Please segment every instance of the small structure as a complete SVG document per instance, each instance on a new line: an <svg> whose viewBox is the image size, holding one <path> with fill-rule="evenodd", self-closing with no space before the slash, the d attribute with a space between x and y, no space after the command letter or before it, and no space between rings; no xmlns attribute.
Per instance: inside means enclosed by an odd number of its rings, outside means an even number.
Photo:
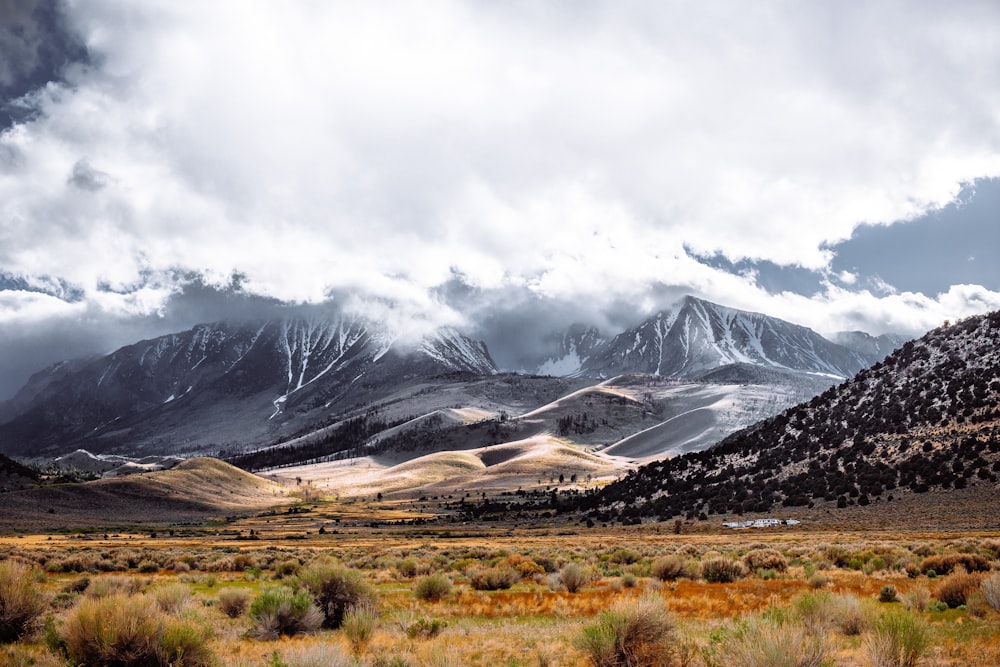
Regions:
<svg viewBox="0 0 1000 667"><path fill-rule="evenodd" d="M723 522L723 526L732 529L761 528L773 527L781 525L799 525L800 521L793 519L784 520L775 518L762 518L758 519L735 522Z"/></svg>

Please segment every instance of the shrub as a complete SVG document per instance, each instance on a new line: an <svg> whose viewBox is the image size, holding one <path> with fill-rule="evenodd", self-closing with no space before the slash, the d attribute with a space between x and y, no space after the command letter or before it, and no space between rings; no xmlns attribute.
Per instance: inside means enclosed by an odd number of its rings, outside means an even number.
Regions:
<svg viewBox="0 0 1000 667"><path fill-rule="evenodd" d="M2 561L0 565L0 643L8 643L16 641L33 630L37 626L45 606L45 602L38 589L33 568L25 564L14 561Z"/></svg>
<svg viewBox="0 0 1000 667"><path fill-rule="evenodd" d="M990 608L981 589L977 589L969 593L966 599L966 607L970 615L974 617L981 618L987 614Z"/></svg>
<svg viewBox="0 0 1000 667"><path fill-rule="evenodd" d="M707 581L711 583L729 583L744 577L746 573L744 566L740 562L731 560L724 557L716 557L701 562L701 576Z"/></svg>
<svg viewBox="0 0 1000 667"><path fill-rule="evenodd" d="M301 565L298 560L289 560L278 564L275 568L275 578L278 579L294 576L300 571Z"/></svg>
<svg viewBox="0 0 1000 667"><path fill-rule="evenodd" d="M447 626L447 622L437 619L432 619L425 617L420 617L413 622L405 626L405 634L412 639L430 639L435 637L441 633Z"/></svg>
<svg viewBox="0 0 1000 667"><path fill-rule="evenodd" d="M883 603L892 603L898 601L897 591L895 587L891 585L885 585L880 590L879 597L879 601Z"/></svg>
<svg viewBox="0 0 1000 667"><path fill-rule="evenodd" d="M86 598L69 615L64 624L61 638L68 656L74 664L89 667L142 667L155 666L166 667L183 663L184 667L201 667L214 664L214 659L208 647L209 632L207 625L167 618L150 597L114 594L98 598Z"/></svg>
<svg viewBox="0 0 1000 667"><path fill-rule="evenodd" d="M508 589L520 579L516 571L508 566L500 566L489 568L478 568L471 570L469 574L470 584L475 590L501 590Z"/></svg>
<svg viewBox="0 0 1000 667"><path fill-rule="evenodd" d="M936 590L936 598L950 607L954 608L966 604L967 596L980 587L980 576L976 574L960 572L956 572L943 581Z"/></svg>
<svg viewBox="0 0 1000 667"><path fill-rule="evenodd" d="M936 575L948 574L960 566L968 572L986 572L990 570L990 563L982 555L967 553L951 553L942 555L929 556L922 561L920 568L922 572L929 575L929 571L933 570Z"/></svg>
<svg viewBox="0 0 1000 667"><path fill-rule="evenodd" d="M995 610L1000 611L1000 574L996 574L981 581L981 588L987 604Z"/></svg>
<svg viewBox="0 0 1000 667"><path fill-rule="evenodd" d="M271 656L270 660L266 663L267 667L356 667L357 663L338 645L326 643L306 646L298 646L290 647L279 655L277 651Z"/></svg>
<svg viewBox="0 0 1000 667"><path fill-rule="evenodd" d="M125 576L111 575L112 576L103 576L94 578L90 586L86 589L85 594L90 597L104 597L112 595L133 595L138 593L142 589L142 584L139 579Z"/></svg>
<svg viewBox="0 0 1000 667"><path fill-rule="evenodd" d="M802 626L759 617L750 617L742 621L738 626L736 632L723 641L720 650L726 664L738 665L742 667L819 667L825 664L828 652L828 647L822 636L811 634Z"/></svg>
<svg viewBox="0 0 1000 667"><path fill-rule="evenodd" d="M930 593L927 588L921 587L913 589L902 595L901 600L903 607L909 611L922 612L928 607L931 597Z"/></svg>
<svg viewBox="0 0 1000 667"><path fill-rule="evenodd" d="M742 560L747 569L752 572L756 572L763 569L772 570L776 572L786 572L788 565L788 559L778 551L770 548L753 549L743 556Z"/></svg>
<svg viewBox="0 0 1000 667"><path fill-rule="evenodd" d="M335 629L340 627L348 610L364 603L375 603L375 597L371 588L363 579L360 573L330 564L316 564L300 572L299 581L309 591L323 616L322 627Z"/></svg>
<svg viewBox="0 0 1000 667"><path fill-rule="evenodd" d="M560 580L568 592L572 593L576 593L588 583L589 583L591 578L590 574L586 569L575 563L570 563L563 567L560 572Z"/></svg>
<svg viewBox="0 0 1000 667"><path fill-rule="evenodd" d="M865 613L859 599L852 595L845 594L833 596L834 613L833 620L835 625L844 635L851 636L859 635L870 627L869 617Z"/></svg>
<svg viewBox="0 0 1000 667"><path fill-rule="evenodd" d="M187 585L178 582L169 584L153 591L152 596L163 611L167 613L177 615L187 607L191 600L191 593L190 589Z"/></svg>
<svg viewBox="0 0 1000 667"><path fill-rule="evenodd" d="M452 582L444 573L435 573L422 578L417 581L414 587L414 594L418 599L426 601L438 601L450 595L452 588Z"/></svg>
<svg viewBox="0 0 1000 667"><path fill-rule="evenodd" d="M807 583L811 588L816 589L822 588L826 586L830 583L830 579L820 572L815 572L807 578Z"/></svg>
<svg viewBox="0 0 1000 667"><path fill-rule="evenodd" d="M694 574L688 560L682 555L674 554L657 559L652 563L651 570L652 576L662 581L672 581L682 578L694 578Z"/></svg>
<svg viewBox="0 0 1000 667"><path fill-rule="evenodd" d="M140 573L155 573L159 571L159 564L154 561L146 559L142 561L138 564L137 568Z"/></svg>
<svg viewBox="0 0 1000 667"><path fill-rule="evenodd" d="M853 595L832 595L824 591L823 593L805 593L794 600L793 607L806 630L817 635L823 634L830 628L835 627L846 635L858 635L867 627L867 620L859 600Z"/></svg>
<svg viewBox="0 0 1000 667"><path fill-rule="evenodd" d="M194 620L186 620L172 619L165 623L163 632L160 638L157 652L159 657L160 663L163 667L205 667L214 666L216 662L207 642L211 637L211 629L208 624Z"/></svg>
<svg viewBox="0 0 1000 667"><path fill-rule="evenodd" d="M924 622L910 613L892 613L881 617L875 621L873 632L866 638L865 647L874 667L915 667L927 649L929 642L928 630Z"/></svg>
<svg viewBox="0 0 1000 667"><path fill-rule="evenodd" d="M250 601L250 594L247 590L240 588L223 588L218 593L218 601L219 607L224 614L231 618L236 618L242 615L246 610Z"/></svg>
<svg viewBox="0 0 1000 667"><path fill-rule="evenodd" d="M584 627L576 642L577 646L595 667L637 667L668 664L672 654L671 646L676 624L659 599L651 596L645 596L636 601L618 603L600 616L596 624Z"/></svg>
<svg viewBox="0 0 1000 667"><path fill-rule="evenodd" d="M324 617L306 590L293 591L287 587L282 586L265 591L256 598L250 607L249 614L255 625L255 635L261 639L275 639L282 635L290 636L302 633L313 633L323 625Z"/></svg>
<svg viewBox="0 0 1000 667"><path fill-rule="evenodd" d="M398 570L402 576L409 578L415 577L418 573L418 564L416 560L412 558L407 558L400 561L397 567Z"/></svg>
<svg viewBox="0 0 1000 667"><path fill-rule="evenodd" d="M609 555L608 558L609 562L617 564L632 564L638 562L641 558L641 554L633 550L625 548L619 548Z"/></svg>
<svg viewBox="0 0 1000 667"><path fill-rule="evenodd" d="M373 604L364 603L349 610L343 617L342 626L343 631L351 646L352 652L359 654L364 650L374 633L378 622L378 614Z"/></svg>

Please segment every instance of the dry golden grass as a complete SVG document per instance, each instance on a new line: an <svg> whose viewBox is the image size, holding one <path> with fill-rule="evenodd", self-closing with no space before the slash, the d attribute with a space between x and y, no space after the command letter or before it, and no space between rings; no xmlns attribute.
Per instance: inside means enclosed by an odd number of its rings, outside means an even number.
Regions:
<svg viewBox="0 0 1000 667"><path fill-rule="evenodd" d="M253 600L264 587L293 582L295 577L273 580L282 564L295 562L301 571L325 559L358 572L375 591L380 615L376 629L355 648L364 667L401 659L412 665L585 665L575 640L581 629L613 606L652 594L678 622L678 637L696 650L711 647L711 634L736 618L795 613L796 600L808 592L856 598L861 608L880 613L903 606L876 602L883 586L894 586L902 598L945 581L916 572L909 578L903 566L943 553L978 553L997 565L997 532L778 530L673 534L670 524L588 530L562 526L468 525L441 523L431 526L384 525L434 512L429 503L352 502L306 504L291 514L284 509L216 524L159 529L155 538L148 532L0 536L0 558L21 558L46 571L40 583L58 627L88 594L71 592L84 576L95 591L124 576L152 596L179 582L190 588L192 598L182 608L198 610L215 632L208 648L228 666L265 667L274 653L304 662L311 654L350 655L351 647L342 630L323 630L313 636L261 641L246 638L253 622L247 616L227 617L219 591L237 587ZM1000 612L987 609L983 617L954 609L917 612L928 621L934 641L923 664L935 667L1000 664ZM662 582L653 577L655 561L670 557L689 565L717 556L737 561L772 550L788 561L787 569L716 585L697 578ZM861 637L831 625L829 655L834 667L870 666ZM520 579L507 591L474 591L469 582L471 568L503 565L516 571ZM418 600L413 591L422 576L442 571L454 582L451 594L437 601ZM551 589L550 577L572 564L597 574L576 593ZM17 644L18 655L32 657L44 666L52 655L38 635ZM438 623L438 633L406 633L420 619ZM144 561L156 567L156 572L141 575L137 568ZM816 573L825 579L815 589L809 582ZM366 524L374 518L385 523L376 529Z"/></svg>

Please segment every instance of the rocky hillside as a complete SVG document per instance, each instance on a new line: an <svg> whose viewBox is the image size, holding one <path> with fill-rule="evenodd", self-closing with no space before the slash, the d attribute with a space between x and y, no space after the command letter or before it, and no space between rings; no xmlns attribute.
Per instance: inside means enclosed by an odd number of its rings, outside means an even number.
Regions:
<svg viewBox="0 0 1000 667"><path fill-rule="evenodd" d="M1000 464L1000 311L935 329L917 341L908 342L882 362L807 402L726 438L711 449L649 464L596 494L579 498L575 505L605 519L636 520L641 517L707 516L713 513L766 512L780 506L798 506L825 503L840 507L866 504L901 494L921 494L933 489L960 489L974 485L996 487Z"/></svg>

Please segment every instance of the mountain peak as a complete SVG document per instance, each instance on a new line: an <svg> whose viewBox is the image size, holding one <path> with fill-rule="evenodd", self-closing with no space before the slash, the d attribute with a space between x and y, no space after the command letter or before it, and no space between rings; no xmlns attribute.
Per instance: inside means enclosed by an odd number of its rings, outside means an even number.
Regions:
<svg viewBox="0 0 1000 667"><path fill-rule="evenodd" d="M687 295L671 308L659 311L637 326L617 336L583 365L583 372L604 376L633 372L642 372L671 377L688 378L728 364L747 363L774 368L829 375L835 377L847 377L869 364L863 355L827 340L808 328L758 313L742 311L722 306Z"/></svg>

